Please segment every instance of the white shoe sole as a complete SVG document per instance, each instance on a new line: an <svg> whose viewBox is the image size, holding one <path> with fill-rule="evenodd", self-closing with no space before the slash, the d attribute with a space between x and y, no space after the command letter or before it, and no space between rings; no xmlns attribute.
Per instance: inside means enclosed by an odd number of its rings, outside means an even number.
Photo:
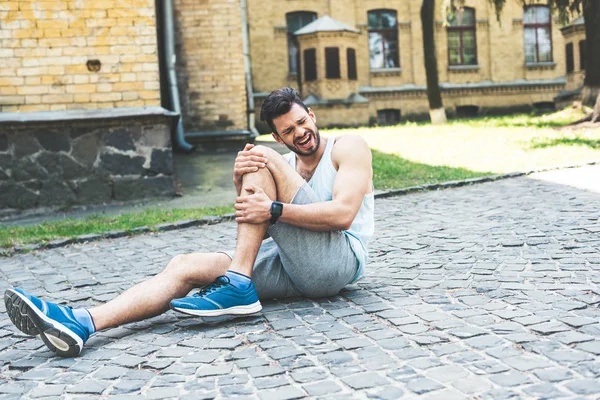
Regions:
<svg viewBox="0 0 600 400"><path fill-rule="evenodd" d="M195 310L177 307L172 307L173 310L187 314L197 316L209 317L227 315L242 315L253 314L258 312L262 310L262 306L259 300L253 304L242 306L237 306L228 308L212 310Z"/></svg>

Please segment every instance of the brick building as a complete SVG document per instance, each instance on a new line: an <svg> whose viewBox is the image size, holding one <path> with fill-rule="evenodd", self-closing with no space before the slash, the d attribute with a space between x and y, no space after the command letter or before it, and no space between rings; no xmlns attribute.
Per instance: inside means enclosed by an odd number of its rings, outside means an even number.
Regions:
<svg viewBox="0 0 600 400"><path fill-rule="evenodd" d="M290 85L300 88L302 94L316 111L321 125L366 124L370 122L393 123L410 116L427 115L426 77L424 69L420 2L404 0L371 0L367 1L312 0L279 2L257 1L249 3L250 40L254 88L257 108L268 91L277 86ZM565 45L557 20L543 3L525 8L518 2L507 2L498 22L492 5L485 1L467 0L463 15L451 16L447 24L443 20L441 6L437 1L435 36L439 76L444 105L450 114L474 114L552 106L554 97L565 87Z"/></svg>
<svg viewBox="0 0 600 400"><path fill-rule="evenodd" d="M0 208L22 208L118 200L173 192L172 147L190 149L190 142L202 146L218 144L232 138L247 140L267 127L255 121L266 93L281 86L294 86L317 114L320 126L386 124L428 115L419 2L406 0L129 0L7 0L0 2L0 191L10 194L0 198ZM562 29L543 1L525 8L518 2L507 2L499 21L487 1L467 0L464 11L445 20L441 9L436 10L435 33L439 75L444 105L450 115L470 115L553 106L557 94L577 90L584 73L570 65L579 59L581 29L577 23Z"/></svg>

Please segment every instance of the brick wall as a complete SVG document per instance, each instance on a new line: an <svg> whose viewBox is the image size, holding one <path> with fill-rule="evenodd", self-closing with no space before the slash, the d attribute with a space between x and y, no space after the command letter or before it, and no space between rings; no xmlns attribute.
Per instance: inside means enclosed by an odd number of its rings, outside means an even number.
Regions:
<svg viewBox="0 0 600 400"><path fill-rule="evenodd" d="M246 98L240 2L235 0L175 0L177 40L177 70L185 128L188 131L218 131L247 129Z"/></svg>
<svg viewBox="0 0 600 400"><path fill-rule="evenodd" d="M80 0L1 0L0 5L0 112L35 111L160 105L160 98L157 47L154 0L101 0L96 1ZM99 60L100 68L97 72L89 71L87 64L89 60Z"/></svg>

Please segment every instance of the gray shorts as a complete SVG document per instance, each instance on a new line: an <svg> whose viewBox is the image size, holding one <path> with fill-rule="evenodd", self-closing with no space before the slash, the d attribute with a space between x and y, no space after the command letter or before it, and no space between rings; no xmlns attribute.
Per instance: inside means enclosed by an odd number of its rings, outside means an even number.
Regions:
<svg viewBox="0 0 600 400"><path fill-rule="evenodd" d="M299 296L310 297L323 297L335 295L352 280L357 271L359 264L349 242L347 235L342 231L332 231L322 232L312 231L284 223L279 222L269 227L268 231L270 238L263 241L255 262L252 278L260 299L267 299ZM304 184L295 195L292 204L307 204L321 201L308 184Z"/></svg>

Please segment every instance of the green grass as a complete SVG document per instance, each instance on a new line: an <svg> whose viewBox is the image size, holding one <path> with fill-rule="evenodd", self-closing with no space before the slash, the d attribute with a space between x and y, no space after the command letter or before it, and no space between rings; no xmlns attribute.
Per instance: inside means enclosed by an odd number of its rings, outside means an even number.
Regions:
<svg viewBox="0 0 600 400"><path fill-rule="evenodd" d="M356 134L362 136L372 149L373 159L374 185L376 189L399 188L471 178L494 174L545 168L560 165L600 160L600 129L556 129L585 116L583 111L569 109L544 115L521 115L454 120L445 125L436 126L426 123L408 123L395 126L346 129L321 129L323 136L337 136L345 134ZM72 238L79 235L117 230L129 230L143 226L153 227L158 224L234 212L232 207L205 209L157 209L111 217L105 216L95 216L84 219L49 222L34 226L18 227L0 227L0 247L10 247L19 244L35 243L60 238ZM269 136L263 136L259 140L269 140Z"/></svg>
<svg viewBox="0 0 600 400"><path fill-rule="evenodd" d="M151 209L136 213L130 213L113 216L105 216L95 215L82 219L70 219L53 222L48 222L31 226L16 226L0 227L0 247L9 248L18 244L36 243L48 241L59 238L73 238L79 235L97 233L102 233L115 230L122 230L129 231L137 227L147 226L151 229L160 224L190 219L196 219L207 216L223 215L234 211L233 207L216 207L216 208L182 209L163 210L159 209Z"/></svg>
<svg viewBox="0 0 600 400"><path fill-rule="evenodd" d="M443 166L433 166L409 161L392 154L387 154L377 150L372 150L373 158L373 174L374 186L378 189L391 189L402 188L420 185L437 183L454 180L462 180L492 174L485 172L475 172L462 168L454 168Z"/></svg>

